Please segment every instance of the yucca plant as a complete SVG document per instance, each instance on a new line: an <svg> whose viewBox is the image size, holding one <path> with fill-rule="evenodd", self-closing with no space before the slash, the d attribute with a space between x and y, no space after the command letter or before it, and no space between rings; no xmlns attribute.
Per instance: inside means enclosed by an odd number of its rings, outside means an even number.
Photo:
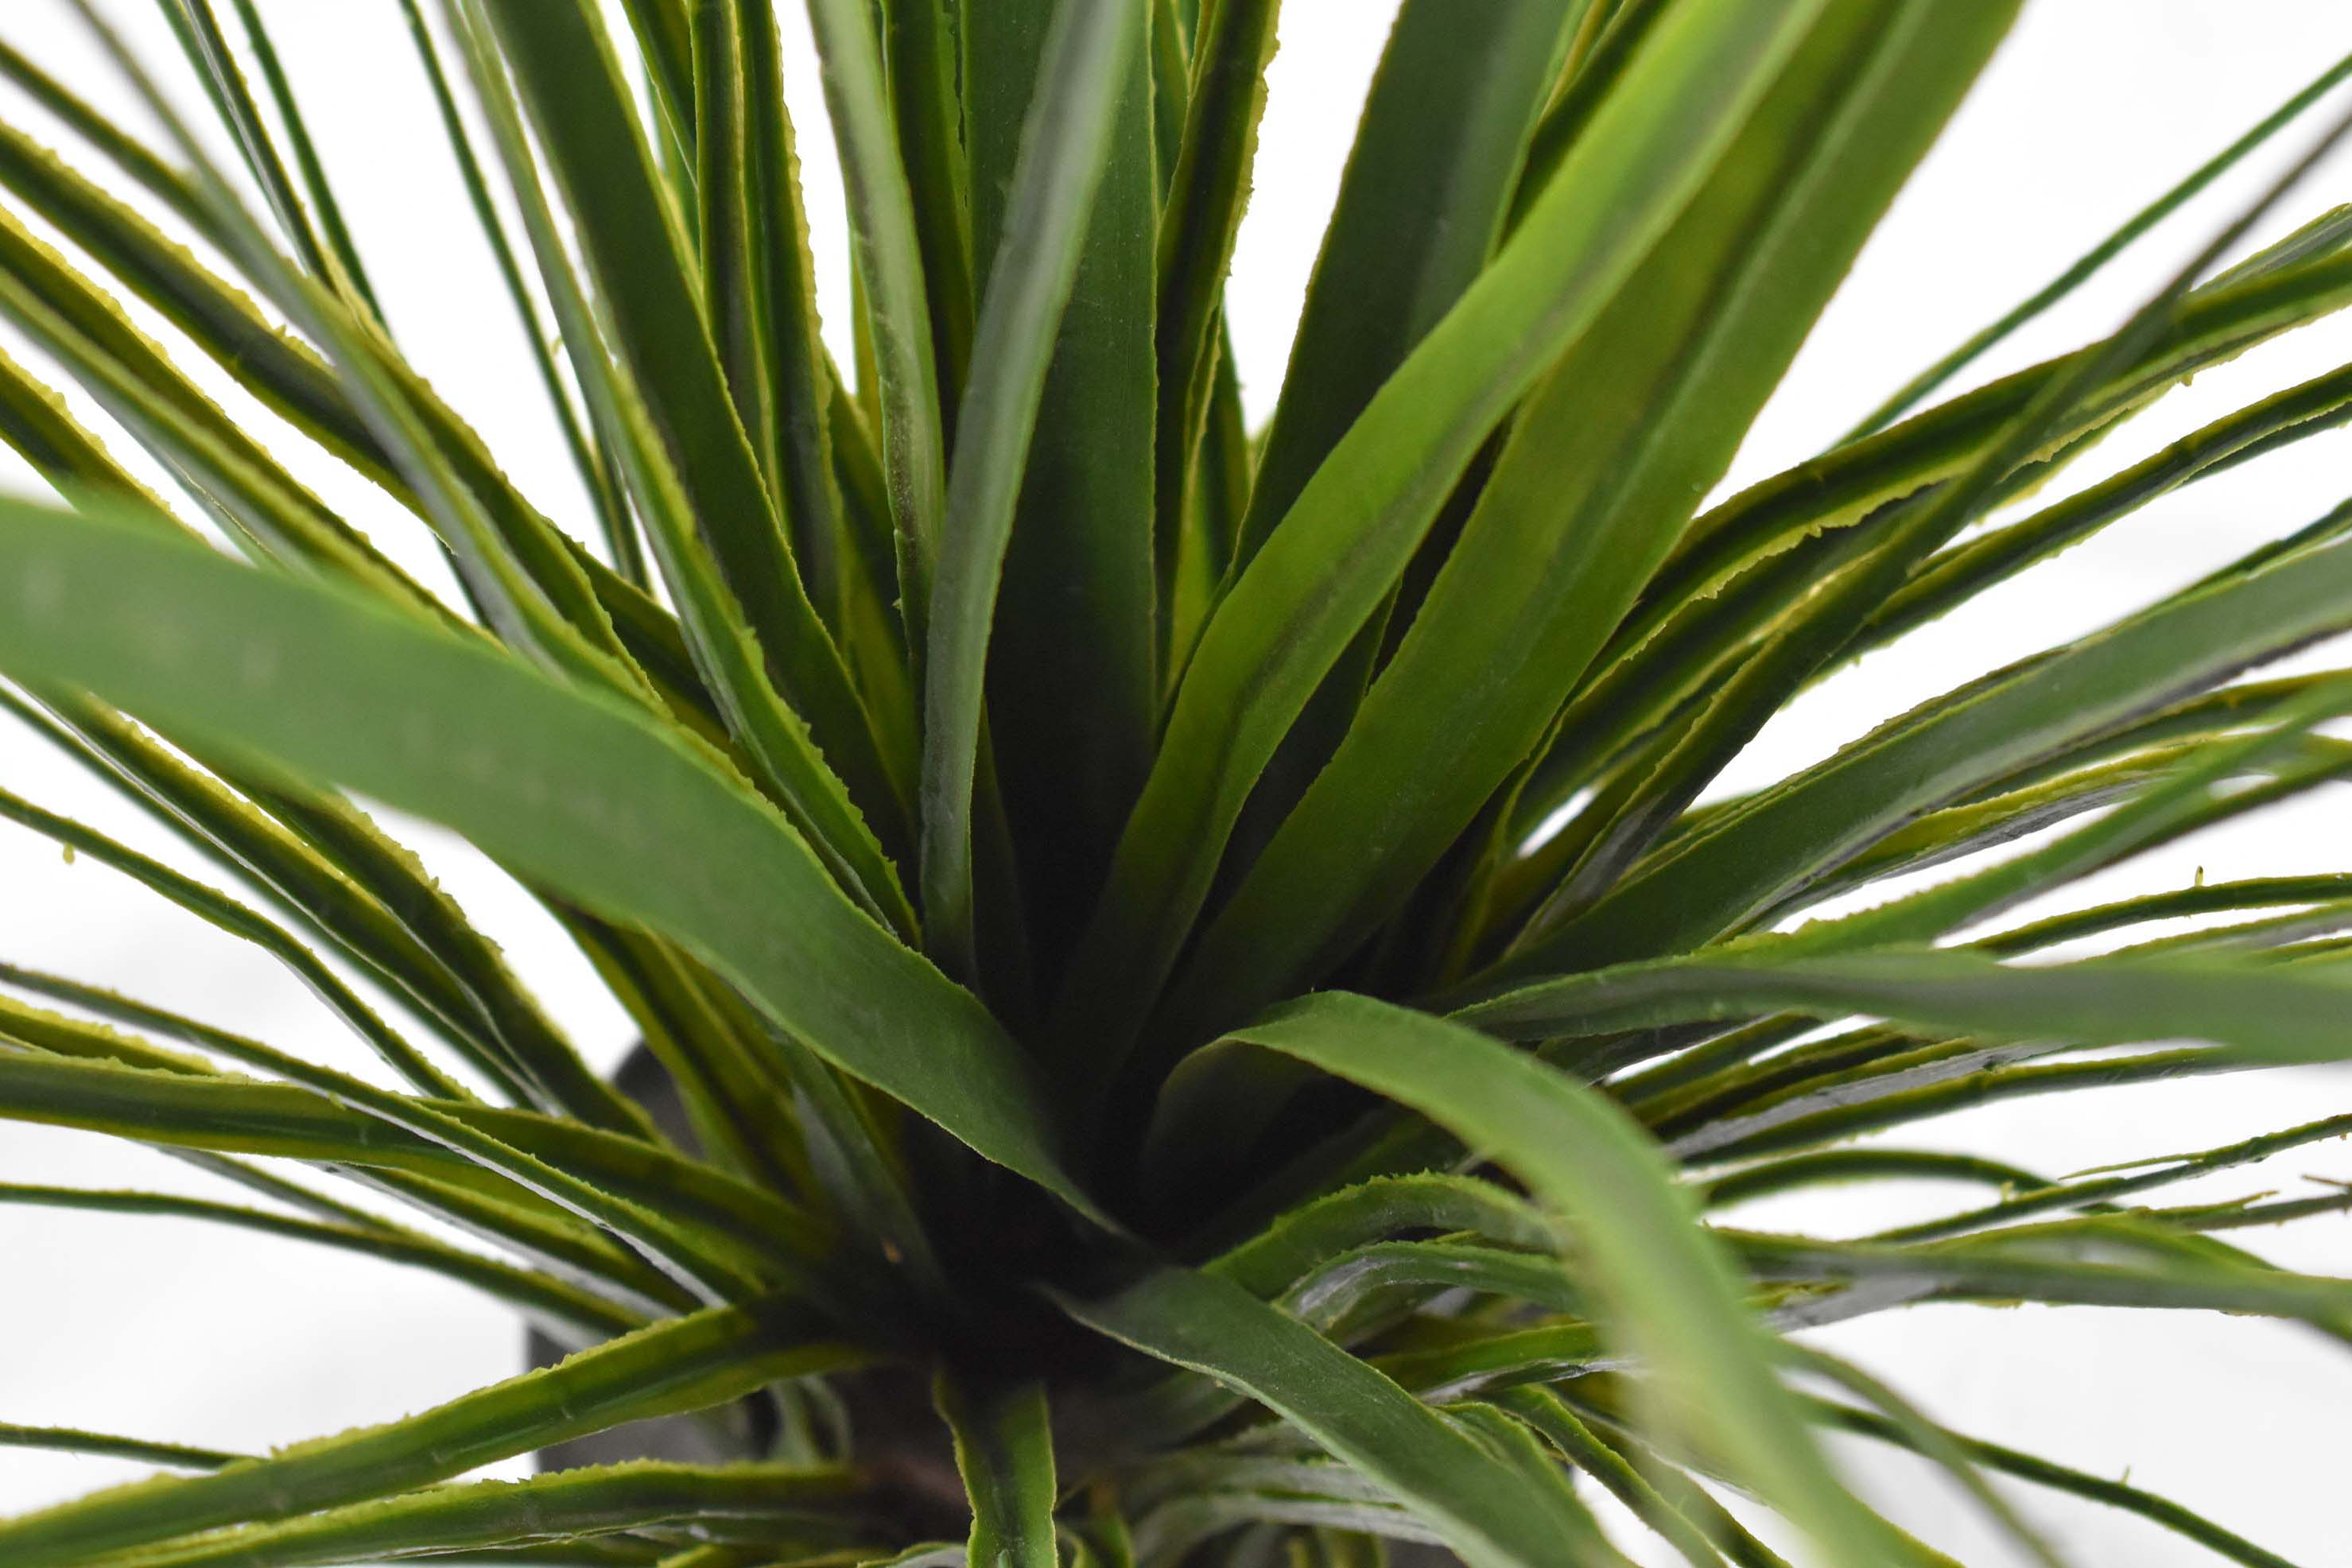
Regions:
<svg viewBox="0 0 2352 1568"><path fill-rule="evenodd" d="M384 1426L254 1458L134 1436L0 1426L0 1441L126 1456L183 1471L0 1523L7 1568L271 1568L384 1559L710 1568L813 1563L1346 1568L1434 1549L1484 1568L1625 1563L1602 1493L1694 1565L1775 1563L1746 1493L1841 1568L1946 1560L1857 1500L1822 1454L1824 1430L1916 1450L1969 1487L2035 1561L2054 1560L1988 1472L2128 1510L2244 1564L2283 1560L2160 1496L1950 1431L1794 1331L1927 1301L2029 1301L2259 1313L2352 1336L2352 1283L2280 1270L2219 1233L2347 1206L2345 1194L2180 1206L2142 1194L2352 1130L2352 1115L2078 1178L1879 1137L1969 1104L2352 1054L2352 877L2324 868L2001 921L2098 870L2351 773L2352 670L2247 676L2352 625L2352 508L2336 511L2093 635L1966 683L1752 794L1709 790L1770 719L1833 668L1974 599L2165 491L2352 419L2352 370L2282 391L2048 503L2025 497L2190 374L2352 301L2352 217L2338 208L2239 258L2334 132L2105 340L1930 405L1943 384L2352 74L2339 64L2034 298L1902 390L1832 450L1701 509L1863 241L2009 26L2019 0L1405 0L1369 98L1274 416L1245 427L1222 302L1279 13L1276 0L809 0L854 229L856 355L836 364L820 334L773 0L398 0L573 458L583 500L535 501L400 349L297 107L336 83L288 79L253 0L161 0L185 59L143 58L75 0L165 140L130 132L10 47L0 68L71 136L66 157L0 126L0 311L111 424L101 439L33 372L0 362L0 433L67 500L0 504L0 704L220 868L204 882L9 793L0 811L282 960L382 1060L362 1078L75 977L0 966L0 1114L153 1144L256 1200L12 1186L0 1200L204 1218L437 1271L514 1303L567 1359ZM663 1069L641 1095L593 1072L468 919L352 795L446 824L514 877L585 951ZM1830 1184L1931 1182L1962 1193L1928 1222L1862 1238L1741 1228L1732 1205ZM295 476L296 437L375 485L438 542L459 591L438 597ZM469 1471L658 1416L700 1452L482 1482ZM209 401L179 362L207 355L276 418L266 439ZM175 107L194 81L244 162L224 169Z"/></svg>

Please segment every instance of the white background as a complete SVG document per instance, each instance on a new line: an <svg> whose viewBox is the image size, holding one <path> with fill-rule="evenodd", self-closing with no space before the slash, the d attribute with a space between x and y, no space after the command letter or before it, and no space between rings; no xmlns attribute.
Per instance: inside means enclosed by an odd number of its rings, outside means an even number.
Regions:
<svg viewBox="0 0 2352 1568"><path fill-rule="evenodd" d="M2352 11L2330 0L2029 0L2024 18L1863 258L1742 455L1734 479L1754 479L1816 450L1909 374L2022 295L2349 47ZM384 1266L183 1223L0 1209L0 1421L68 1424L233 1447L259 1448L417 1409L514 1369L519 1334L509 1317L455 1286ZM2167 1492L2301 1563L2352 1564L2341 1484L2352 1362L2307 1334L2238 1319L1947 1307L1882 1316L1828 1337L1958 1427ZM490 437L503 464L562 518L579 517L577 494L461 196L393 0L264 0L403 346ZM2352 491L2344 436L2327 436L2158 502L2101 539L1816 691L1769 730L1726 787L1777 777L1911 702L2016 655L2084 631L2315 515ZM100 982L362 1072L373 1068L315 1003L268 961L26 833L0 826L0 955ZM1252 420L1271 406L1316 243L1394 0L1288 0L1230 308ZM2012 1156L2050 1172L2216 1143L2346 1109L2352 1084L2316 1071L2221 1079L2030 1102L1951 1120L1908 1141ZM512 889L439 836L417 830L437 872L491 930L599 1064L618 1059L627 1026L578 958ZM2144 455L2162 441L2347 358L2352 334L2330 323L2203 375L2087 460L2070 486ZM2096 892L2347 863L2343 804L2330 795L2104 879ZM2250 181L2230 182L1972 374L1978 380L2102 332L2226 218ZM0 1180L205 1190L169 1161L82 1135L0 1123ZM1962 1500L1922 1468L1847 1449L1864 1486L1909 1526L1972 1563L2011 1562ZM0 784L179 862L171 844L19 731L0 726ZM2083 1563L2165 1564L2212 1559L2137 1521L2018 1489L2027 1512ZM840 209L803 31L787 41L830 331L845 321ZM58 0L0 5L0 34L112 109L126 104ZM0 1510L29 1507L136 1473L132 1466L0 1450ZM419 531L348 478L310 462L304 475L420 574L438 571ZM2296 1266L2352 1274L2352 1226L2325 1220L2254 1244ZM1786 1205L1746 1218L1861 1229L1920 1205L1885 1197ZM2352 1175L2352 1156L2327 1145L2199 1191L2307 1190L2305 1173ZM196 96L151 6L118 0L110 7L187 104ZM2352 195L2352 163L2336 158L2264 229L2267 237ZM240 416L268 423L184 346L173 355ZM48 123L11 99L0 109L47 138ZM0 483L38 489L10 458Z"/></svg>

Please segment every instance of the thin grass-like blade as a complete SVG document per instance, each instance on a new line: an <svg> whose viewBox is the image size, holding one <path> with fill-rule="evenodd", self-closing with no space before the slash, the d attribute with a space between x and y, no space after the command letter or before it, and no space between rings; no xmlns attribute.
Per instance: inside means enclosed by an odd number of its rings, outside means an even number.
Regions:
<svg viewBox="0 0 2352 1568"><path fill-rule="evenodd" d="M617 1310L598 1297L543 1275L468 1253L412 1232L386 1232L290 1217L237 1205L173 1194L0 1184L0 1204L105 1213L197 1218L426 1269L482 1290L537 1318L552 1321L572 1333L602 1339L633 1331L643 1324L641 1316Z"/></svg>
<svg viewBox="0 0 2352 1568"><path fill-rule="evenodd" d="M0 791L0 818L23 826L115 870L226 933L252 943L278 961L346 1023L384 1063L423 1093L457 1101L474 1098L393 1027L311 951L281 927L228 896L98 833L80 823L43 809L6 791Z"/></svg>
<svg viewBox="0 0 2352 1568"><path fill-rule="evenodd" d="M219 1450L57 1427L0 1424L0 1447L28 1448L124 1459L176 1469L212 1470L247 1461L247 1456Z"/></svg>
<svg viewBox="0 0 2352 1568"><path fill-rule="evenodd" d="M2345 624L2352 552L2326 546L2284 559L2120 624L1909 726L1897 721L1677 845L1585 912L1512 959L1504 973L1536 973L1572 950L1584 965L1690 946L1786 896L1895 824L2074 740L2088 738Z"/></svg>
<svg viewBox="0 0 2352 1568"><path fill-rule="evenodd" d="M2145 1519L2248 1568L2297 1568L2293 1563L2159 1495L2115 1479L2095 1476L2017 1449L1956 1434L1948 1434L1975 1463L2057 1491L2089 1500ZM1898 1424L1876 1413L1830 1401L1808 1399L1807 1407L1813 1419L1827 1429L1855 1433L1895 1447L1914 1448L1910 1435Z"/></svg>
<svg viewBox="0 0 2352 1568"><path fill-rule="evenodd" d="M461 114L420 0L401 0L402 8L469 203L496 266L582 483L596 507L604 542L614 565L627 581L642 587L646 566L633 523L622 504L618 478L585 427L558 369L541 311L526 283L512 245L492 200L481 163Z"/></svg>
<svg viewBox="0 0 2352 1568"><path fill-rule="evenodd" d="M233 0L238 17L286 135L311 212L317 216L319 233L335 265L337 283L356 297L381 321L383 314L298 105L294 91L253 0ZM190 0L200 8L205 0Z"/></svg>
<svg viewBox="0 0 2352 1568"><path fill-rule="evenodd" d="M1864 417L1839 444L1864 437L1897 419L1995 345L2071 293L2153 227L2256 150L2352 74L2352 56L2333 64L2248 131L2095 245L2040 289L1913 378Z"/></svg>
<svg viewBox="0 0 2352 1568"><path fill-rule="evenodd" d="M1695 1568L1720 1568L1726 1560L1696 1522L1676 1509L1638 1468L1595 1435L1566 1403L1541 1387L1527 1386L1506 1390L1495 1400L1555 1445L1570 1464L1591 1475Z"/></svg>

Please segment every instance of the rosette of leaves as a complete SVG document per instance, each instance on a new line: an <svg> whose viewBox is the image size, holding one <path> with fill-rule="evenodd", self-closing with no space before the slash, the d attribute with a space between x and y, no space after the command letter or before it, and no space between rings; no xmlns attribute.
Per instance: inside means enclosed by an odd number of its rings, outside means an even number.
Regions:
<svg viewBox="0 0 2352 1568"><path fill-rule="evenodd" d="M404 0L441 118L385 134L448 137L578 469L577 499L534 499L404 354L299 109L337 84L289 78L251 0L162 0L185 58L142 58L83 9L146 114L135 132L11 48L0 65L68 141L0 127L0 307L43 367L0 366L0 431L64 499L0 502L0 702L218 868L198 880L12 794L0 809L282 960L381 1059L355 1077L75 976L0 968L0 1115L135 1139L218 1177L228 1198L15 1186L5 1200L238 1225L445 1274L511 1302L565 1359L388 1425L257 1457L95 1434L0 1427L0 1440L128 1456L178 1472L0 1523L10 1568L270 1568L381 1559L720 1568L795 1563L1351 1564L1436 1551L1485 1568L1623 1563L1591 1504L1606 1492L1694 1565L1780 1562L1720 1500L1746 1493L1844 1568L1945 1561L1858 1500L1822 1455L1824 1431L1912 1448L1953 1474L2045 1562L1993 1474L2126 1509L2247 1564L2281 1560L2162 1497L1952 1432L1791 1331L1925 1301L2029 1301L2256 1313L2352 1332L2352 1284L2277 1269L2223 1234L2343 1205L2341 1197L2180 1206L2142 1194L2346 1131L2345 1116L2121 1172L2063 1179L1874 1135L1989 1100L2347 1055L2352 880L2335 872L2189 886L2016 925L2007 911L2191 832L2344 776L2352 670L2274 678L2259 668L2352 626L2352 513L2335 513L2103 628L1956 689L1751 794L1706 793L1761 728L1819 679L2176 488L2352 417L2352 372L2287 388L2050 504L2022 499L2189 374L2352 301L2352 224L2332 212L2222 269L2294 189L2294 169L2105 340L1938 401L1944 381L2325 95L2339 66L1828 452L1701 509L1833 288L2011 21L2017 0L1405 0L1369 97L1274 415L1245 427L1222 301L1279 15L1273 0L810 0L854 238L856 355L836 363L818 326L773 0ZM588 1067L494 949L354 796L447 826L514 876L585 950L675 1088L682 1131ZM1933 1222L1861 1239L1743 1229L1730 1205L1823 1184L1931 1179L1962 1194ZM455 589L427 589L286 466L290 441L356 471L438 543ZM699 1455L468 1482L478 1468L656 1417L692 1421ZM273 416L267 438L198 391L189 356L209 357ZM68 378L107 423L85 428L42 377Z"/></svg>

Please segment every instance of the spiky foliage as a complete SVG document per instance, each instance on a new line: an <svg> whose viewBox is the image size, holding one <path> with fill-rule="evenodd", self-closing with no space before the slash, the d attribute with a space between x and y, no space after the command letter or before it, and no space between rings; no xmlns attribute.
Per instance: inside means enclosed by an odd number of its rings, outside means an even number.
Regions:
<svg viewBox="0 0 2352 1568"><path fill-rule="evenodd" d="M2106 627L1932 700L1769 788L1701 801L1727 762L1814 681L2178 486L2352 416L2346 371L2279 393L2052 505L2005 508L2189 374L2352 300L2341 212L2216 273L2285 181L2109 338L1916 412L1946 378L2323 94L2342 66L1830 452L1698 510L1851 259L2010 23L2013 0L1406 0L1364 115L1275 416L1244 428L1220 300L1252 163L1276 0L810 0L856 238L857 363L837 366L819 336L772 0L400 0L578 468L583 504L542 510L400 352L297 110L335 83L287 80L250 1L163 0L186 61L138 60L89 17L169 139L142 143L11 51L0 67L76 133L67 161L0 128L0 180L70 255L0 216L0 310L173 481L150 494L30 372L0 366L0 430L70 504L0 504L0 661L8 709L219 866L225 892L11 795L0 808L284 961L382 1058L364 1080L73 978L5 968L0 1113L155 1144L267 1202L16 1187L5 1200L232 1223L442 1273L514 1302L570 1359L415 1415L257 1459L124 1437L0 1426L0 1436L194 1470L0 1523L10 1568L265 1567L400 1555L687 1568L968 1557L973 1568L1376 1561L1385 1542L1431 1542L1484 1568L1620 1563L1586 1500L1612 1492L1693 1564L1777 1563L1715 1496L1749 1491L1846 1568L1940 1559L1856 1501L1822 1457L1820 1428L1918 1450L2030 1541L1988 1470L2130 1510L2249 1564L2279 1559L2156 1496L1949 1432L1787 1331L1934 1300L2220 1309L2352 1331L2352 1284L2280 1271L2215 1235L2342 1201L2161 1208L2140 1194L2345 1131L2347 1118L2080 1179L1856 1138L1993 1100L2347 1055L2343 876L2206 884L2001 928L2020 901L2346 773L2352 671L2238 679L2352 623L2352 517L2338 512ZM341 790L446 824L529 888L593 960L675 1088L682 1131L591 1070L465 916ZM183 374L207 354L295 432L380 488L446 551L462 603L424 589ZM1987 1189L1932 1224L1855 1240L1725 1225L1727 1205L1817 1184L1926 1178ZM499 1486L465 1472L646 1417L694 1417L711 1461L584 1467ZM232 179L173 109L190 69L247 163ZM1891 877L1957 861L1901 898L1852 897ZM169 321L169 353L130 325L121 297Z"/></svg>

